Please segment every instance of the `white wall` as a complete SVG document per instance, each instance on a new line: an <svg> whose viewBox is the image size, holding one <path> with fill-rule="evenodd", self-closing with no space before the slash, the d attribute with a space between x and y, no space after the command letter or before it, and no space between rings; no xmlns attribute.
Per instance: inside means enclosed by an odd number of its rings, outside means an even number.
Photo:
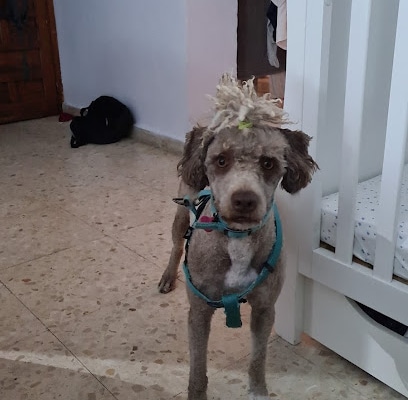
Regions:
<svg viewBox="0 0 408 400"><path fill-rule="evenodd" d="M236 67L236 31L237 21L235 0L196 0L192 2L185 0L118 0L114 2L110 0L54 0L65 103L77 107L85 106L98 96L105 94L114 96L129 106L135 114L137 126L168 137L183 140L185 133L208 107L204 95L214 91L217 80L222 72Z"/></svg>
<svg viewBox="0 0 408 400"><path fill-rule="evenodd" d="M187 18L187 29L188 87L189 121L191 125L201 118L202 113L210 107L211 103L204 94L215 95L216 85L222 73L236 71L237 43L237 22L238 0L187 0L188 9Z"/></svg>

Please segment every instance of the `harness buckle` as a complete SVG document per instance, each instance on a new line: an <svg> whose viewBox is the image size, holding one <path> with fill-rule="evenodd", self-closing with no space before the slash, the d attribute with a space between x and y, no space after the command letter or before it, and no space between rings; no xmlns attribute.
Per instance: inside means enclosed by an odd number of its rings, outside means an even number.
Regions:
<svg viewBox="0 0 408 400"><path fill-rule="evenodd" d="M190 239L192 235L192 231L193 233L194 228L193 228L190 226L189 226L186 232L183 237L184 239L189 240L190 240Z"/></svg>
<svg viewBox="0 0 408 400"><path fill-rule="evenodd" d="M274 271L275 267L275 265L271 265L267 262L266 262L261 266L264 268L266 268L271 274Z"/></svg>
<svg viewBox="0 0 408 400"><path fill-rule="evenodd" d="M252 229L242 230L237 230L231 229L227 227L228 228L224 228L223 233L225 235L230 238L238 238L247 237L251 235L253 231Z"/></svg>
<svg viewBox="0 0 408 400"><path fill-rule="evenodd" d="M185 205L185 199L183 198L173 198L172 201L178 205L186 206Z"/></svg>

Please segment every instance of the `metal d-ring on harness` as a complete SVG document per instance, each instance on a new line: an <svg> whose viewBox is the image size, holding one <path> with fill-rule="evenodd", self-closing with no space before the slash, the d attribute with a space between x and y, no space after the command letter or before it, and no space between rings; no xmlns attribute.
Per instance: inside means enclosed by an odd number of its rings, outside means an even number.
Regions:
<svg viewBox="0 0 408 400"><path fill-rule="evenodd" d="M177 204L186 206L195 215L195 221L189 228L184 236L186 240L185 251L185 258L183 266L187 284L190 290L198 297L205 301L210 306L216 308L224 308L226 316L226 326L233 328L237 328L242 326L240 314L240 303L246 302L246 296L266 279L269 274L273 272L281 251L282 245L282 228L277 206L273 203L262 220L257 226L244 230L234 230L228 227L226 223L218 214L213 203L211 190L203 190L198 194L198 199L194 202L188 197L173 199ZM258 230L265 224L269 217L272 210L274 211L276 234L276 240L270 253L267 259L264 263L261 271L256 280L249 285L245 290L240 293L229 294L222 296L221 300L211 300L196 288L193 283L187 264L187 257L190 240L194 229L217 230L222 232L230 238L241 238L246 237ZM213 221L209 222L198 221L208 201L211 201L210 205L213 216Z"/></svg>

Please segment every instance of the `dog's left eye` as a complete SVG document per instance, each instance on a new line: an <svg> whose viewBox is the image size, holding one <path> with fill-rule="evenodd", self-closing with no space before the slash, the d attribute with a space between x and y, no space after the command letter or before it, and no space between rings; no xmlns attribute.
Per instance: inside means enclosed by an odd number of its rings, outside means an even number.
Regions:
<svg viewBox="0 0 408 400"><path fill-rule="evenodd" d="M226 166L227 164L226 157L222 154L217 157L217 165L222 168Z"/></svg>
<svg viewBox="0 0 408 400"><path fill-rule="evenodd" d="M272 158L266 157L261 157L260 162L260 164L263 169L270 170L274 167L274 160Z"/></svg>

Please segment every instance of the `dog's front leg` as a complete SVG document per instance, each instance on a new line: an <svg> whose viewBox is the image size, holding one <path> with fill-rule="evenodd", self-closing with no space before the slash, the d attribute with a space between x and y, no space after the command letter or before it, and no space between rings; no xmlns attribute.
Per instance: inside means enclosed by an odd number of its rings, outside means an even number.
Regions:
<svg viewBox="0 0 408 400"><path fill-rule="evenodd" d="M249 400L265 400L269 399L265 378L265 368L267 348L268 339L270 335L273 325L275 316L274 305L259 307L252 305L251 322L251 329L252 343L251 356L249 368Z"/></svg>
<svg viewBox="0 0 408 400"><path fill-rule="evenodd" d="M169 261L167 267L164 272L158 285L159 291L162 293L168 293L174 289L177 276L178 267L183 253L184 241L184 235L188 229L190 220L189 217L189 212L187 208L181 205L178 205L172 228L172 239L173 245Z"/></svg>
<svg viewBox="0 0 408 400"><path fill-rule="evenodd" d="M202 300L189 293L190 301L190 307L188 323L190 359L190 371L188 391L188 400L207 400L207 395L206 393L208 381L207 374L207 350L212 316L215 309L209 306Z"/></svg>

